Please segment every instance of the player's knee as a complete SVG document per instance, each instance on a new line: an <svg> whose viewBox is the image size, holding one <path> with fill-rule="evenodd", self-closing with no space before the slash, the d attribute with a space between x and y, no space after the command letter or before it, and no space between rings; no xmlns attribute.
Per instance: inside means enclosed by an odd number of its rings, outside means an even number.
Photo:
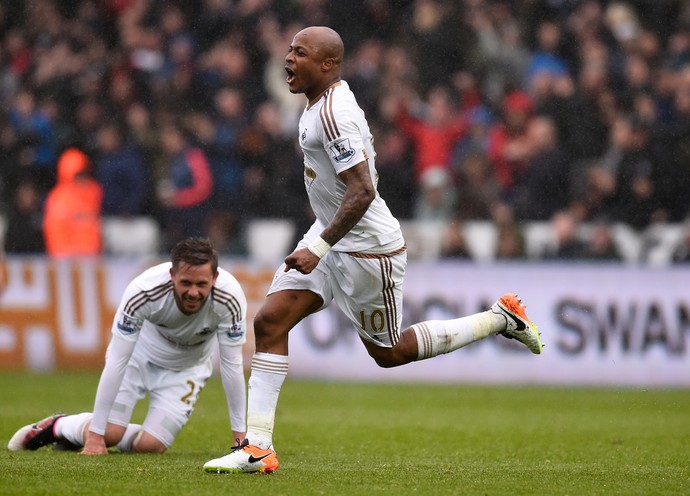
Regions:
<svg viewBox="0 0 690 496"><path fill-rule="evenodd" d="M162 454L168 449L161 441L144 431L141 431L133 443L133 451L136 453L147 453Z"/></svg>
<svg viewBox="0 0 690 496"><path fill-rule="evenodd" d="M257 348L269 348L284 341L291 328L305 317L317 311L323 304L322 297L310 291L296 290L287 290L269 295L266 301L254 318L254 331Z"/></svg>
<svg viewBox="0 0 690 496"><path fill-rule="evenodd" d="M162 454L166 452L167 448L163 445L159 443L154 443L151 445L139 446L135 447L135 452L138 453Z"/></svg>
<svg viewBox="0 0 690 496"><path fill-rule="evenodd" d="M255 344L260 344L265 341L269 340L272 334L271 330L273 326L269 320L265 318L266 317L259 312L255 317L253 326L255 338Z"/></svg>
<svg viewBox="0 0 690 496"><path fill-rule="evenodd" d="M408 362L403 362L393 348L376 348L374 349L368 349L369 353L379 367L384 368L390 368L398 366Z"/></svg>
<svg viewBox="0 0 690 496"><path fill-rule="evenodd" d="M416 360L416 354L414 350L410 350L407 346L403 346L401 342L399 342L391 348L376 347L368 347L368 351L370 355L375 361L378 366L384 368L391 368L407 364Z"/></svg>
<svg viewBox="0 0 690 496"><path fill-rule="evenodd" d="M388 357L383 357L375 356L373 357L377 365L382 368L391 368L400 365L397 361L392 360Z"/></svg>
<svg viewBox="0 0 690 496"><path fill-rule="evenodd" d="M255 316L253 325L255 337L258 339L268 334L271 326L271 323L260 310Z"/></svg>
<svg viewBox="0 0 690 496"><path fill-rule="evenodd" d="M286 332L282 323L259 311L254 320L254 324L255 344L257 348L268 347L270 348L276 342L281 340Z"/></svg>

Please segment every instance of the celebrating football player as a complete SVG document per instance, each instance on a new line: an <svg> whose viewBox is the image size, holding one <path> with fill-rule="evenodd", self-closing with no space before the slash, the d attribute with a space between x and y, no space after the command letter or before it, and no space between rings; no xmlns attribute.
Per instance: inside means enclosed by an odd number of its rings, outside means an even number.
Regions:
<svg viewBox="0 0 690 496"><path fill-rule="evenodd" d="M334 301L352 322L367 350L380 367L393 367L447 353L493 334L501 334L518 340L536 354L543 348L536 327L528 318L522 304L514 293L505 294L487 311L455 320L422 322L400 331L402 316L402 286L406 263L406 247L399 225L378 193L373 140L365 117L348 85L341 77L344 48L339 34L327 27L309 27L295 34L285 59L286 80L291 93L305 93L307 103L299 123L298 137L304 156L304 182L316 220L296 248L277 271L263 305L254 319L256 346L249 385L247 436L243 443L225 456L207 462L203 468L209 472L274 472L279 466L272 439L278 395L288 370L288 333L298 322Z"/></svg>
<svg viewBox="0 0 690 496"><path fill-rule="evenodd" d="M154 266L136 277L125 290L112 325L112 337L107 349L105 364L97 389L93 413L71 415L57 414L19 429L7 444L10 450L34 450L54 443L58 448L79 449L83 447L82 454L93 455L107 454L109 446L115 446L124 452L163 453L169 448L191 414L202 390L212 372L211 356L216 338L219 344L221 377L227 400L234 440L238 445L244 439L246 428L246 387L243 369L242 346L246 339L245 330L247 305L245 296L237 280L228 272L218 267L218 255L209 240L202 238L188 238L178 243L171 251L171 261ZM129 423L134 407L148 393L149 407L143 425Z"/></svg>

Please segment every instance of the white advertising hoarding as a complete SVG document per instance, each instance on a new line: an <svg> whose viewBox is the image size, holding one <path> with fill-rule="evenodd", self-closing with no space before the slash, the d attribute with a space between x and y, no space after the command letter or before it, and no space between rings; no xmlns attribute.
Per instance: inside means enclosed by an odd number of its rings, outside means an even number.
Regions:
<svg viewBox="0 0 690 496"><path fill-rule="evenodd" d="M290 333L290 377L344 380L485 383L647 386L652 387L690 387L690 265L662 269L636 268L620 265L558 264L481 265L449 263L409 264L405 283L404 326L424 320L457 318L488 308L504 291L517 291L528 306L528 314L539 326L546 346L542 355L534 356L515 341L496 336L443 356L392 369L381 369L369 358L354 329L334 305L309 318ZM101 368L113 313L129 280L154 261L109 259L54 262L41 258L8 258L9 286L0 300L0 368L54 369ZM235 274L248 296L250 321L259 307L272 276L272 268L255 267L238 260L223 260L221 264ZM246 351L246 365L250 363L253 340L251 336Z"/></svg>
<svg viewBox="0 0 690 496"><path fill-rule="evenodd" d="M508 383L666 386L690 386L690 272L688 267L658 270L629 268L618 265L468 265L446 264L415 265L409 266L405 283L404 326L424 320L454 318L486 309L505 291L516 291L527 305L529 317L539 325L545 347L542 355L534 356L516 342L497 336L475 343L453 353L393 369L379 369L368 356L355 333L335 308L330 308L327 315L316 315L293 332L290 342L290 369L294 376L362 380L430 381L481 383Z"/></svg>

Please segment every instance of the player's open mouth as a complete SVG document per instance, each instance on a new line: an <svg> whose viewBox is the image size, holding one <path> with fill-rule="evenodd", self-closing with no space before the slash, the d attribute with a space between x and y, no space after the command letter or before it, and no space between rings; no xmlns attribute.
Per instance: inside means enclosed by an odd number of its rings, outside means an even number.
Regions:
<svg viewBox="0 0 690 496"><path fill-rule="evenodd" d="M286 67L285 68L285 69L287 73L286 81L288 84L292 84L294 81L296 77L295 74L290 68Z"/></svg>

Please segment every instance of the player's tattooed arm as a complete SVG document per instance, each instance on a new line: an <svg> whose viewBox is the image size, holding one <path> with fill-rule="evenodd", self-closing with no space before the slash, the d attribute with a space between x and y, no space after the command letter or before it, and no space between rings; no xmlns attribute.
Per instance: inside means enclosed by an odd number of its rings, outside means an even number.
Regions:
<svg viewBox="0 0 690 496"><path fill-rule="evenodd" d="M346 190L342 202L333 219L321 234L323 240L332 246L348 233L362 217L375 197L376 192L371 179L368 163L364 161L338 174L346 185Z"/></svg>
<svg viewBox="0 0 690 496"><path fill-rule="evenodd" d="M364 161L339 174L346 185L346 191L341 204L332 220L320 235L321 242L327 245L321 256L310 247L299 248L285 258L285 272L294 269L304 274L310 274L327 250L335 244L353 228L362 217L375 197L376 192L371 180L368 163Z"/></svg>

